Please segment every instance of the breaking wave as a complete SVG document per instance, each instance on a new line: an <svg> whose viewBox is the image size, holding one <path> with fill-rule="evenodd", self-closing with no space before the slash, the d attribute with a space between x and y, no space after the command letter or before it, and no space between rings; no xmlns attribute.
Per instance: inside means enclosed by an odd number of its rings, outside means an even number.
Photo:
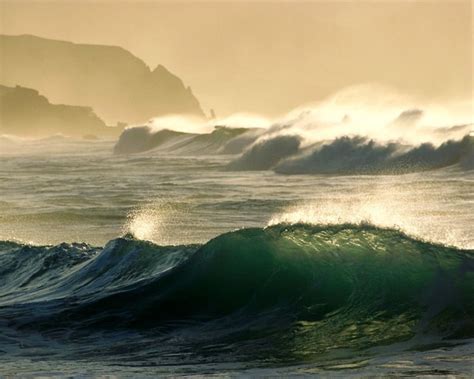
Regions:
<svg viewBox="0 0 474 379"><path fill-rule="evenodd" d="M472 116L472 101L460 101L442 104L430 104L397 94L379 86L355 86L343 90L316 104L301 107L272 120L250 116L198 122L181 118L165 118L145 126L129 128L124 131L114 149L115 153L135 153L151 150L184 155L240 154L224 167L228 170L271 170L285 174L395 174L436 169L456 165L463 169L471 169L473 165L472 142L473 121Z"/></svg>
<svg viewBox="0 0 474 379"><path fill-rule="evenodd" d="M263 170L270 169L280 162L282 160L298 152L301 141L299 137L295 136L279 136L274 138L256 143L243 153L242 156L228 164L227 168L230 170Z"/></svg>
<svg viewBox="0 0 474 379"><path fill-rule="evenodd" d="M246 147L252 143L258 136L255 130L244 128L232 128L216 126L212 132L203 134L188 133L166 129L160 130L156 130L150 126L146 125L137 127L127 128L121 135L118 141L114 147L114 154L133 154L152 150L164 152L171 154L189 155L230 154L240 153Z"/></svg>
<svg viewBox="0 0 474 379"><path fill-rule="evenodd" d="M416 147L409 147L394 143L381 144L363 137L342 137L316 148L310 152L298 157L284 161L274 168L277 173L290 174L399 174L437 169L456 165L463 169L469 170L474 168L474 137L466 135L463 139L456 141L450 140L437 147L427 142Z"/></svg>
<svg viewBox="0 0 474 379"><path fill-rule="evenodd" d="M263 228L245 229L221 235L203 245L163 246L135 239L129 235L111 241L102 249L83 244L63 244L52 247L30 246L12 242L0 242L0 265L2 272L0 286L0 316L4 321L0 327L24 331L40 330L51 338L70 339L84 331L88 333L109 331L115 333L125 330L154 335L154 349L182 349L185 345L214 341L219 356L219 341L234 346L240 358L273 357L296 359L343 348L357 349L409 340L421 333L440 340L474 337L474 250L463 250L413 239L399 231L361 224L320 225L281 224ZM177 348L169 334L181 337Z"/></svg>

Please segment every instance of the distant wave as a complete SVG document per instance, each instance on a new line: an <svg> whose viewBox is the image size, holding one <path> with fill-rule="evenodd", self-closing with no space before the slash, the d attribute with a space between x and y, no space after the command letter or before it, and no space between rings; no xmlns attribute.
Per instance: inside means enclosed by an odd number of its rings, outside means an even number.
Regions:
<svg viewBox="0 0 474 379"><path fill-rule="evenodd" d="M191 138L196 135L186 133L168 130L162 130L155 132L150 126L140 126L138 127L128 128L123 131L114 147L114 153L119 154L131 154L151 150L170 141L176 141Z"/></svg>
<svg viewBox="0 0 474 379"><path fill-rule="evenodd" d="M264 130L260 128L253 128L231 139L227 142L225 144L219 151L220 154L240 154L253 144L264 132Z"/></svg>
<svg viewBox="0 0 474 379"><path fill-rule="evenodd" d="M242 156L228 164L227 168L230 170L264 170L272 168L281 161L281 160L297 153L301 143L301 139L297 136L287 136L283 135L270 139L261 141L254 144L243 153Z"/></svg>
<svg viewBox="0 0 474 379"><path fill-rule="evenodd" d="M350 112L338 119L333 116L345 108L338 107L334 110L334 104L330 103L324 106L303 110L292 114L275 123L265 131L235 159L226 166L229 170L272 170L281 174L399 174L436 169L456 165L462 169L468 170L473 168L473 149L472 122L450 126L434 126L425 123L434 122L427 112L418 108L405 109L394 115L394 110L369 109L361 113L357 107L353 111L358 118L353 118Z"/></svg>
<svg viewBox="0 0 474 379"><path fill-rule="evenodd" d="M450 140L437 147L427 142L416 147L409 147L394 143L380 144L372 140L361 137L342 137L318 147L306 154L283 162L275 167L276 173L292 174L398 174L443 168L455 165L463 169L469 170L474 168L474 137L466 135L463 139L456 141Z"/></svg>
<svg viewBox="0 0 474 379"><path fill-rule="evenodd" d="M473 168L472 115L469 111L469 102L436 105L430 104L410 106L411 100L379 90L374 92L355 87L338 93L316 105L300 108L280 117L262 124L263 128L251 128L255 118L239 118L239 127L213 126L212 121L207 121L204 128L199 124L189 122L185 119L164 119L155 124L127 129L122 134L114 150L118 154L138 153L151 150L168 154L195 155L240 154L224 167L228 170L272 170L280 174L401 174L443 168L456 165L463 170L469 170ZM214 131L202 134L196 134L167 130L166 127L177 129ZM227 120L230 125L237 120Z"/></svg>
<svg viewBox="0 0 474 379"><path fill-rule="evenodd" d="M161 151L173 154L189 155L214 154L233 154L242 152L242 150L253 142L258 136L258 130L245 128L232 128L216 126L214 130L210 133L200 134L186 133L166 129L160 130L156 130L152 127L147 125L125 129L114 148L115 154L130 154L143 152L151 150Z"/></svg>

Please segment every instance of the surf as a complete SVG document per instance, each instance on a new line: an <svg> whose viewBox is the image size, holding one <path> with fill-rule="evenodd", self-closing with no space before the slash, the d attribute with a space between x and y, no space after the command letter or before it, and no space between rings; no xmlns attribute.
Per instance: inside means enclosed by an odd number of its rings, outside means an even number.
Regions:
<svg viewBox="0 0 474 379"><path fill-rule="evenodd" d="M420 335L429 335L437 340L474 338L474 252L415 239L399 231L368 225L341 224L337 225L280 224L262 228L243 229L223 234L202 245L160 246L128 235L111 241L102 249L83 244L65 244L41 247L2 241L0 254L4 279L0 287L0 316L9 322L9 328L20 330L42 330L57 337L66 326L68 330L108 331L132 330L162 335L193 326L193 340L208 340L207 332L211 327L223 339L241 343L252 340L263 333L271 339L302 332L324 351L344 347L368 348L377 345L410 340Z"/></svg>

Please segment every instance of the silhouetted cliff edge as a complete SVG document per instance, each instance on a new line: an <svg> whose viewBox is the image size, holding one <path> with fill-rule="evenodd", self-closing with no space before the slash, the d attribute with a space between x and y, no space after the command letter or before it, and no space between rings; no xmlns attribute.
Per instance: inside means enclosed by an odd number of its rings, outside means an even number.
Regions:
<svg viewBox="0 0 474 379"><path fill-rule="evenodd" d="M130 123L146 122L152 117L167 114L186 114L203 115L198 101L189 87L186 88L182 81L159 64L153 71L141 60L122 47L82 44L47 39L29 35L14 36L0 35L0 83L9 86L19 85L36 89L46 96L51 102L89 106L108 124L114 124L119 121Z"/></svg>
<svg viewBox="0 0 474 379"><path fill-rule="evenodd" d="M58 134L75 137L95 136L114 137L120 134L122 127L108 127L93 111L90 107L51 104L46 97L42 96L36 90L17 86L13 88L0 85L0 134L7 134L25 137L43 137Z"/></svg>

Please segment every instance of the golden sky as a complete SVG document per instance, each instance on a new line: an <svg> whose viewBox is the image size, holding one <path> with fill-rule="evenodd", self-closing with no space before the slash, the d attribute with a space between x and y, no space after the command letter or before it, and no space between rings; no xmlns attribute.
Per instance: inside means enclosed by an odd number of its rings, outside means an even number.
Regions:
<svg viewBox="0 0 474 379"><path fill-rule="evenodd" d="M472 32L472 1L406 1L232 2L78 1L0 1L0 32L6 34L32 34L44 37L86 43L120 45L141 58L153 68L160 62L191 86L206 112L213 107L220 116L243 111L275 115L281 114L299 105L318 100L344 87L364 83L379 83L432 99L472 96Z"/></svg>

